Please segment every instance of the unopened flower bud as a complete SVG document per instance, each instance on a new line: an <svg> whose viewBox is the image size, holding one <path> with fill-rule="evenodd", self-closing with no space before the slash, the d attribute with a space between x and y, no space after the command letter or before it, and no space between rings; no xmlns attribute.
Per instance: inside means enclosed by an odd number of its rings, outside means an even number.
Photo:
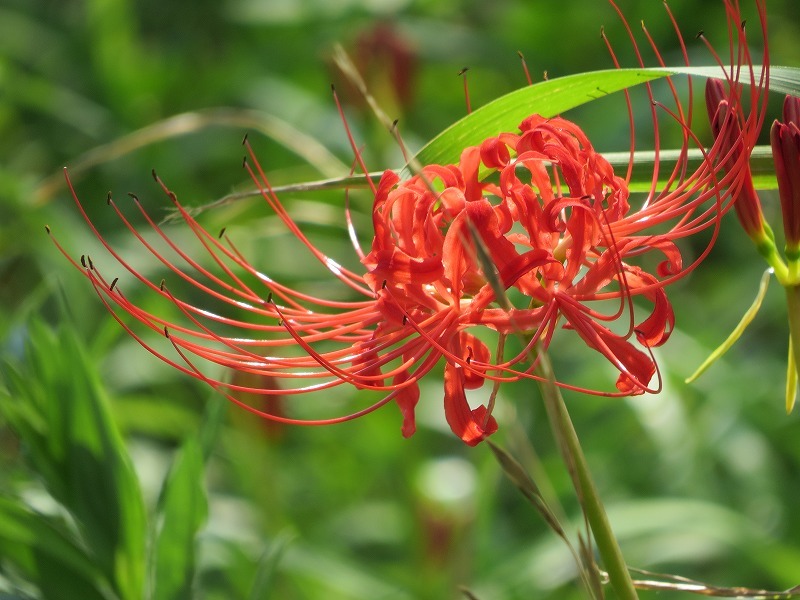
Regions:
<svg viewBox="0 0 800 600"><path fill-rule="evenodd" d="M787 95L783 109L784 122L775 121L771 129L770 136L781 205L786 243L786 256L791 261L796 261L800 256L800 127L800 99Z"/></svg>
<svg viewBox="0 0 800 600"><path fill-rule="evenodd" d="M743 180L739 191L735 199L734 207L738 218L748 236L760 245L768 238L759 198L754 187L749 164L749 156L743 156L742 130L736 115L731 113L728 98L722 81L715 79L709 79L706 86L706 103L714 139L721 144L719 155L723 157L725 170L729 173L739 167L743 172Z"/></svg>

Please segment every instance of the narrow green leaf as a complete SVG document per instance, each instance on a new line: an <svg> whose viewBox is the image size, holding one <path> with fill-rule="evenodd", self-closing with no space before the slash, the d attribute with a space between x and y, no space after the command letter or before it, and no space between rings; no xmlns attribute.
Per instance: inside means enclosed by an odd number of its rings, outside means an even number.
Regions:
<svg viewBox="0 0 800 600"><path fill-rule="evenodd" d="M757 190L776 190L777 186L771 148L768 144L755 147L751 153L750 166L754 185ZM655 164L655 151L635 151L633 158L634 167L629 187L630 192L648 192L652 185L652 175ZM661 173L670 173L679 159L687 162L690 171L700 166L703 156L702 152L695 148L685 153L678 150L661 150L658 157ZM615 168L627 168L630 158L630 152L610 152L601 154ZM664 188L667 184L667 180L662 180L657 184Z"/></svg>
<svg viewBox="0 0 800 600"><path fill-rule="evenodd" d="M692 383L710 367L715 362L725 354L735 343L741 336L757 314L764 300L770 279L772 275L772 269L767 269L764 273L761 278L757 295L754 301L745 313L740 321L725 341L717 348L712 353L696 370L692 375L685 379L685 383Z"/></svg>
<svg viewBox="0 0 800 600"><path fill-rule="evenodd" d="M466 147L480 144L485 139L505 131L514 131L525 118L533 114L553 116L593 100L632 86L664 77L669 73L656 69L614 69L576 74L544 81L511 92L475 110L446 129L420 150L409 163L432 164L448 164L457 162L461 152ZM400 176L407 177L412 172L406 167Z"/></svg>
<svg viewBox="0 0 800 600"><path fill-rule="evenodd" d="M528 501L532 504L558 536L566 540L566 533L556 517L547 505L537 485L520 464L509 453L487 439L488 444L501 468L509 479L522 493Z"/></svg>
<svg viewBox="0 0 800 600"><path fill-rule="evenodd" d="M86 553L68 534L65 527L61 526L48 516L34 512L21 502L0 496L0 573L7 567L13 567L14 575L24 577L27 583L35 584L44 599L79 598L83 600L108 600L109 587L101 572Z"/></svg>
<svg viewBox="0 0 800 600"><path fill-rule="evenodd" d="M57 334L35 320L28 328L27 363L15 367L4 365L3 370L13 400L0 408L25 445L33 467L41 476L49 492L74 518L84 543L98 565L121 598L138 599L142 597L144 582L146 518L138 480L123 441L110 415L109 405L98 379L95 366L85 354L83 346L73 331L63 326Z"/></svg>
<svg viewBox="0 0 800 600"><path fill-rule="evenodd" d="M528 116L536 113L546 117L554 116L591 101L640 84L673 75L679 74L710 78L725 76L719 67L669 67L644 69L617 69L586 72L544 81L511 92L475 110L446 129L427 144L410 160L408 164L449 164L457 162L461 152L465 147L477 145L487 138L505 131L516 131L519 124ZM800 96L800 68L773 66L770 71L770 89L775 92ZM400 174L404 177L409 177L413 171L406 166ZM755 66L756 74L761 67Z"/></svg>
<svg viewBox="0 0 800 600"><path fill-rule="evenodd" d="M602 590L598 590L595 584L593 557L587 560L586 554L582 549L580 553L576 550L563 527L554 513L547 504L536 483L517 460L501 448L489 440L486 441L498 463L508 478L521 492L542 517L546 523L566 545L574 559L582 581L593 598L602 598ZM583 547L583 540L580 541Z"/></svg>
<svg viewBox="0 0 800 600"><path fill-rule="evenodd" d="M157 512L157 531L154 552L154 600L177 600L190 597L195 568L195 539L198 531L205 522L207 515L207 502L204 483L204 466L202 449L196 436L187 439L175 458L171 470L164 483Z"/></svg>

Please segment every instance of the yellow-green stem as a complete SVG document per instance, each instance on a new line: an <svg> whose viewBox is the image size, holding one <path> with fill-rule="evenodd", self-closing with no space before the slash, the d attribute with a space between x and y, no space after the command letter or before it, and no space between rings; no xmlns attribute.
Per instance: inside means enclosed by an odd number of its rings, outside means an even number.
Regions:
<svg viewBox="0 0 800 600"><path fill-rule="evenodd" d="M791 268L785 263L774 242L774 235L769 225L764 223L764 232L761 237L753 239L759 252L773 270L777 280L784 286L790 283L798 283L791 280Z"/></svg>
<svg viewBox="0 0 800 600"><path fill-rule="evenodd" d="M537 372L542 377L541 388L545 406L552 429L559 443L563 457L571 473L576 490L581 500L604 567L609 577L610 584L620 600L637 600L638 596L629 572L593 480L576 432L559 389L556 385L552 366L546 352L541 352Z"/></svg>
<svg viewBox="0 0 800 600"><path fill-rule="evenodd" d="M791 344L793 352L793 358L796 371L800 374L800 285L785 286L787 302L787 310L789 325Z"/></svg>
<svg viewBox="0 0 800 600"><path fill-rule="evenodd" d="M793 284L796 285L800 284L800 261L796 258L789 258L788 255L790 251L787 247L787 263L787 280Z"/></svg>

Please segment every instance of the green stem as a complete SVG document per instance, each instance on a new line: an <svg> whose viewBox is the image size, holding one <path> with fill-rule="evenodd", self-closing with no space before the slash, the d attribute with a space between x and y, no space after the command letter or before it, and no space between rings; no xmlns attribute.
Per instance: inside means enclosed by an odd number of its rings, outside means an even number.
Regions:
<svg viewBox="0 0 800 600"><path fill-rule="evenodd" d="M787 302L787 310L789 325L791 345L795 368L798 374L800 374L800 285L789 285L785 287Z"/></svg>
<svg viewBox="0 0 800 600"><path fill-rule="evenodd" d="M551 426L560 446L563 457L568 467L594 537L598 550L611 585L620 600L637 600L638 596L617 541L594 483L585 457L559 388L554 384L555 380L552 365L546 352L540 352L537 373L542 376L541 387L545 406Z"/></svg>

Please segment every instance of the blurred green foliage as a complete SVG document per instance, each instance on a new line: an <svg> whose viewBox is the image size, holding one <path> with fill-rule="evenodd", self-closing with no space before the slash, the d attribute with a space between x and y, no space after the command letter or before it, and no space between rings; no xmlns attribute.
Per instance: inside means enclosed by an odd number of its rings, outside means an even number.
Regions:
<svg viewBox="0 0 800 600"><path fill-rule="evenodd" d="M581 598L569 552L501 473L488 448L465 449L441 424L441 381L423 386L418 435L402 440L399 412L392 406L355 422L327 428L275 428L224 406L224 399L158 362L129 339L102 308L87 282L57 253L44 232L46 222L74 254L99 251L58 179L62 166L80 164L88 152L177 114L228 106L294 128L294 146L255 134L252 141L275 184L326 177L336 161L317 152L301 133L335 153L345 175L351 155L329 91L335 81L371 169L401 166L400 151L329 62L332 45L341 41L365 70L370 87L414 150L465 113L459 70L466 65L473 107L525 84L516 51L523 51L536 80L611 66L598 34L602 23L622 59L632 59L624 32L606 3L503 0L497 2L396 0L201 0L191 4L140 0L4 0L0 5L0 350L0 596L11 598L454 598L463 584L479 598ZM633 566L689 576L716 584L781 589L800 583L800 516L794 508L800 491L799 417L782 412L787 328L782 296L774 285L759 316L738 345L691 388L682 381L727 334L754 297L763 264L731 217L706 265L671 291L679 328L658 357L666 387L661 395L624 400L568 396L568 402L626 556ZM242 186L239 141L247 128L219 123L163 138L76 173L77 190L110 240L124 248L127 236L105 208L105 192L136 192L156 215L168 204L148 175L153 166L187 205L206 203ZM571 535L581 526L577 507L533 386L512 385L501 392L497 441L518 457L563 512ZM203 216L209 228L228 226L245 255L264 258L277 280L327 291L308 263L287 248L289 237L258 202L244 202ZM353 257L343 233L340 191L284 196L287 207L333 257ZM618 96L568 114L584 127L601 151L627 147L622 102ZM412 57L410 97L402 98L385 71L357 49L384 27ZM692 35L701 28L718 48L727 40L719 0L671 6L700 65L710 62ZM769 0L770 40L775 64L797 64L800 34L794 0ZM553 346L557 372L580 384L610 380L606 368L568 341ZM673 34L660 2L619 2L633 25L643 18L669 63L677 60ZM354 195L355 225L368 228L368 197ZM776 224L777 198L764 195L765 210Z"/></svg>

